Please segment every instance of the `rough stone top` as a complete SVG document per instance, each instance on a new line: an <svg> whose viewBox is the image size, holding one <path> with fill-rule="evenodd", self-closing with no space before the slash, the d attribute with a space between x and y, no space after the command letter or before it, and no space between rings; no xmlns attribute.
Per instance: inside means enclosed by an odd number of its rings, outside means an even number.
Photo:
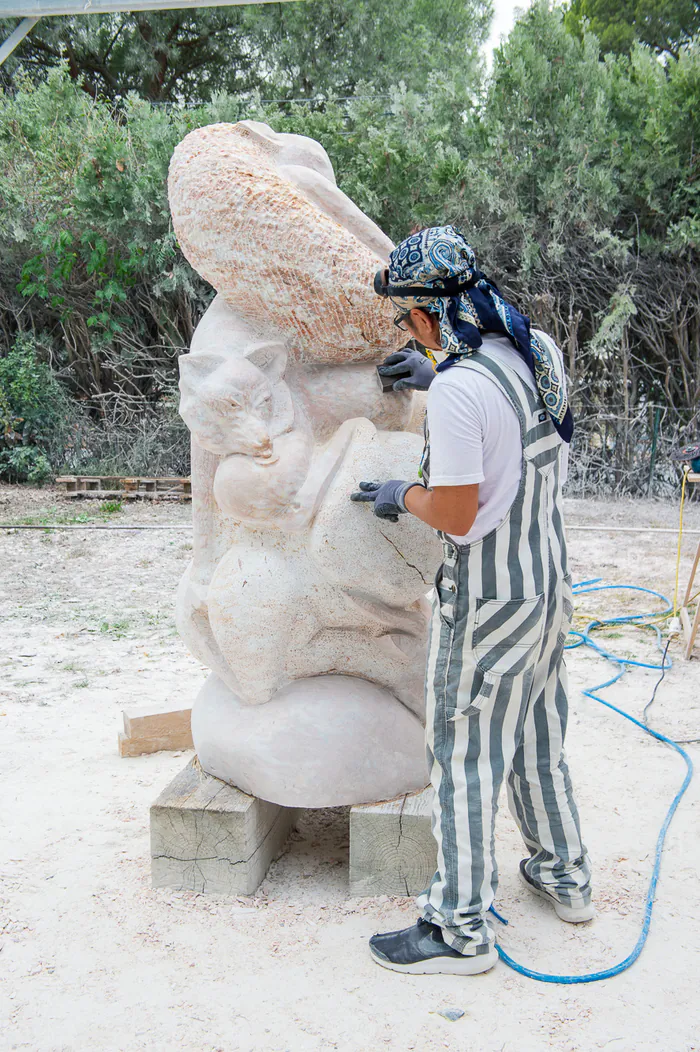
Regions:
<svg viewBox="0 0 700 1052"><path fill-rule="evenodd" d="M278 134L264 124L245 120L237 124L215 124L192 131L175 149L169 171L169 198L175 231L185 256L202 277L211 283L243 320L262 336L283 338L292 359L328 362L378 360L400 344L390 304L373 294L374 271L385 262L393 243L336 187L333 170L325 150L316 142L303 136Z"/></svg>

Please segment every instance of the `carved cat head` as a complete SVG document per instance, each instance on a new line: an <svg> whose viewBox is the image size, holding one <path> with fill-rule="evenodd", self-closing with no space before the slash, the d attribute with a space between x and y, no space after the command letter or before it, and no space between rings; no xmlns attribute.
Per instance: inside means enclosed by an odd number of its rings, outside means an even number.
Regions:
<svg viewBox="0 0 700 1052"><path fill-rule="evenodd" d="M211 352L199 352L180 357L180 413L198 444L210 452L222 456L237 454L248 455L267 462L273 457L273 437L292 427L293 413L286 386L281 380L286 364L286 355L283 350L269 344L253 348L247 356L233 357Z"/></svg>

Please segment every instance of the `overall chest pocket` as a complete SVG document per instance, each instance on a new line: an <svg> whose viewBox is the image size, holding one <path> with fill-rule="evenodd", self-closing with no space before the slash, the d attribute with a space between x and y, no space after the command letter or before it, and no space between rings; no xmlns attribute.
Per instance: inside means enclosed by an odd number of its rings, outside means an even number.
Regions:
<svg viewBox="0 0 700 1052"><path fill-rule="evenodd" d="M545 608L544 595L539 595L531 598L505 600L477 599L472 646L476 664L482 672L497 676L517 675L523 672L534 660L542 641L545 619Z"/></svg>

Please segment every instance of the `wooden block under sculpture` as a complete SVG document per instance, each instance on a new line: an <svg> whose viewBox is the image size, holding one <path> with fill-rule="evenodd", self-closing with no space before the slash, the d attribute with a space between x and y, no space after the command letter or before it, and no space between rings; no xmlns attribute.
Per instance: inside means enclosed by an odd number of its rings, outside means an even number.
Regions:
<svg viewBox="0 0 700 1052"><path fill-rule="evenodd" d="M419 792L404 795L395 799L373 804L353 806L350 816L350 893L357 896L396 895L416 895L426 889L436 870L436 843L431 833L432 788L427 788Z"/></svg>
<svg viewBox="0 0 700 1052"><path fill-rule="evenodd" d="M281 853L297 818L296 810L260 801L206 774L194 759L170 784L151 807L151 836L152 882L154 887L168 887L218 895L252 894L264 878L271 861Z"/></svg>

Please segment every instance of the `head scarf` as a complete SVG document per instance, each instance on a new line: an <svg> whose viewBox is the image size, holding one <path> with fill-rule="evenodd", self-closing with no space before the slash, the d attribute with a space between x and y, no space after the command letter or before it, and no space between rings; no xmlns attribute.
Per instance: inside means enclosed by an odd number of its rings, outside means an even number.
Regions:
<svg viewBox="0 0 700 1052"><path fill-rule="evenodd" d="M416 307L437 314L442 347L448 356L436 369L442 372L472 353L482 345L482 333L494 333L508 337L531 371L545 406L558 433L565 442L570 442L574 426L559 363L547 343L530 330L530 319L501 297L497 287L477 268L473 249L459 231L451 226L428 228L407 238L394 249L389 257L388 280L392 302L402 314ZM456 295L447 296L443 290L435 295L400 295L401 286L442 286L450 278L468 287Z"/></svg>

